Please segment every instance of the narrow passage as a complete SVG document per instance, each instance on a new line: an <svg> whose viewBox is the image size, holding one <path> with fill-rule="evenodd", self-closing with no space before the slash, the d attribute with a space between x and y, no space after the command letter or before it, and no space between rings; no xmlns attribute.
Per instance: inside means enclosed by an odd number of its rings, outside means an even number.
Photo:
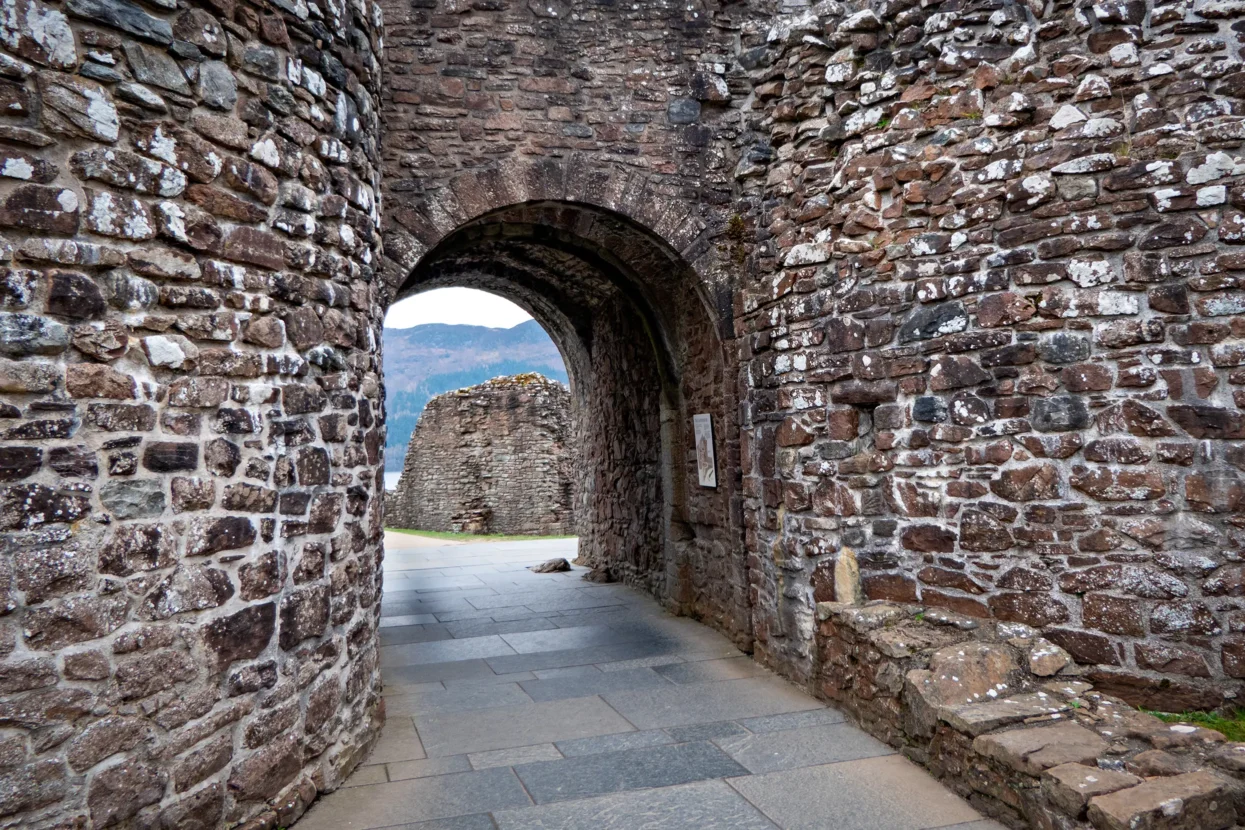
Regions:
<svg viewBox="0 0 1245 830"><path fill-rule="evenodd" d="M681 830L685 828L735 830L1003 830L892 750L846 722L843 716L765 670L707 626L664 613L649 597L623 586L586 583L579 568L567 574L533 574L526 567L556 556L574 557L575 540L447 544L387 533L381 655L388 718L381 742L343 788L324 798L299 822L299 830Z"/></svg>

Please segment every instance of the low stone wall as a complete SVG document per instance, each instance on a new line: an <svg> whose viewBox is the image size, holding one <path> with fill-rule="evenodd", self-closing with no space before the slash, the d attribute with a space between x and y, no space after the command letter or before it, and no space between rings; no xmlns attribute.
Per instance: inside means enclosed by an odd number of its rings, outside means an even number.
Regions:
<svg viewBox="0 0 1245 830"><path fill-rule="evenodd" d="M455 532L546 535L574 535L570 395L565 385L531 373L496 379L438 396L429 401L411 437L398 487L386 497L386 524L393 527Z"/></svg>
<svg viewBox="0 0 1245 830"><path fill-rule="evenodd" d="M816 692L843 709L865 729L919 763L984 813L1014 828L1129 830L1156 828L1226 830L1245 817L1245 744L1226 742L1221 733L1186 725L1169 724L1094 689L1068 654L1026 625L970 618L942 610L885 603L857 606L838 603L818 604Z"/></svg>

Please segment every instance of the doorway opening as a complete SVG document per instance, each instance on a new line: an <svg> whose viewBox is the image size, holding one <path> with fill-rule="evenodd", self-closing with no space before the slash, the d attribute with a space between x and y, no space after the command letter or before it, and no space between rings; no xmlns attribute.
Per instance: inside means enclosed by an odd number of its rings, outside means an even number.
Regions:
<svg viewBox="0 0 1245 830"><path fill-rule="evenodd" d="M397 290L396 302L436 288L473 288L506 298L530 314L548 333L563 358L569 384L575 457L574 483L580 559L602 579L624 582L651 592L673 610L708 621L748 648L751 628L736 475L723 472L738 469L736 411L720 319L696 273L667 243L625 216L581 203L542 201L503 207L461 224L423 253Z"/></svg>
<svg viewBox="0 0 1245 830"><path fill-rule="evenodd" d="M470 538L505 536L575 536L574 450L568 377L560 351L537 321L520 307L497 295L471 288L441 288L422 292L392 305L386 316L383 343L386 360L386 526L431 534L461 534Z"/></svg>

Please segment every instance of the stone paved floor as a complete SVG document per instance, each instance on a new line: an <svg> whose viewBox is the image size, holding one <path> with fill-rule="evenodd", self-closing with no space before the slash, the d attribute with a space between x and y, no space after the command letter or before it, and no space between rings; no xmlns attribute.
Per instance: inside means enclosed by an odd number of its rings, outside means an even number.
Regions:
<svg viewBox="0 0 1245 830"><path fill-rule="evenodd" d="M388 547L381 651L388 719L380 744L342 789L319 801L298 824L298 830L389 828L393 830L774 830L925 830L1003 830L883 744L843 721L844 717L761 668L712 629L664 613L653 600L619 585L593 585L576 573L535 575L525 567L553 556L574 556L574 541Z"/></svg>

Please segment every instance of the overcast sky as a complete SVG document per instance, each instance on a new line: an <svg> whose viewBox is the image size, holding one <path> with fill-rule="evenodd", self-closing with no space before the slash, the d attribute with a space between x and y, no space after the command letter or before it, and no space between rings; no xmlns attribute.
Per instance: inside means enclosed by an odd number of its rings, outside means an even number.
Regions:
<svg viewBox="0 0 1245 830"><path fill-rule="evenodd" d="M391 305L385 319L385 327L405 328L428 323L466 324L499 328L510 328L532 318L529 314L515 304L498 296L478 290L462 288L446 288L426 291Z"/></svg>

